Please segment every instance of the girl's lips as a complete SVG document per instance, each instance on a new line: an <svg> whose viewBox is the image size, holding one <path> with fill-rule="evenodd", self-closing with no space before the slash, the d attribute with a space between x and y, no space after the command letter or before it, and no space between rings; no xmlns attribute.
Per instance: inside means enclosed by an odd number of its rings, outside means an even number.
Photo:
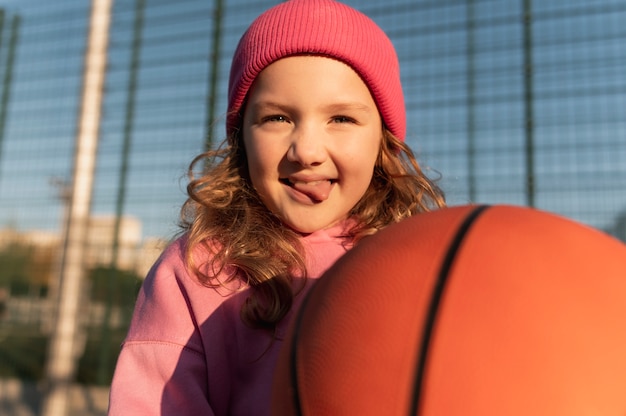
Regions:
<svg viewBox="0 0 626 416"><path fill-rule="evenodd" d="M326 179L309 181L303 181L297 180L293 181L285 179L280 181L298 192L305 195L315 202L321 202L327 200L334 185L335 181L330 179Z"/></svg>

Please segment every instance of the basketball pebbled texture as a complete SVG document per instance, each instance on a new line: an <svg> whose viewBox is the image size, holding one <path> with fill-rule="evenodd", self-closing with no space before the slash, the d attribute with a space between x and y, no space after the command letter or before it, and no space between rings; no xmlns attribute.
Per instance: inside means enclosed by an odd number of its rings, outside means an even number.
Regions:
<svg viewBox="0 0 626 416"><path fill-rule="evenodd" d="M606 234L556 215L528 208L498 205L489 207L468 205L417 215L367 238L344 256L317 282L294 320L282 348L273 385L273 415L546 415L626 415L626 246Z"/></svg>

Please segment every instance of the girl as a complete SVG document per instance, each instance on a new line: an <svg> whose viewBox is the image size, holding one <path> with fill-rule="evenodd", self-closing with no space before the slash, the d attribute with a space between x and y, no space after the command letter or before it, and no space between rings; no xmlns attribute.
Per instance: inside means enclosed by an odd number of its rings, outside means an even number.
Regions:
<svg viewBox="0 0 626 416"><path fill-rule="evenodd" d="M166 250L150 272L140 292L130 330L119 357L111 389L109 415L268 415L273 369L289 320L316 278L362 238L414 214L444 206L443 194L422 172L405 142L405 112L397 58L390 40L374 22L356 10L332 0L292 0L269 9L253 22L237 46L231 67L225 145L197 157L190 167L189 197L181 212L185 233ZM199 178L192 175L198 165L205 167Z"/></svg>

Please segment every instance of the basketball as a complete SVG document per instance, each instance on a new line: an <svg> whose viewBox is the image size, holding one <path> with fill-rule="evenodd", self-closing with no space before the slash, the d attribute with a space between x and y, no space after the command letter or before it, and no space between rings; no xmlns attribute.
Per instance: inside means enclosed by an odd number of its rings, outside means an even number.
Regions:
<svg viewBox="0 0 626 416"><path fill-rule="evenodd" d="M467 205L416 215L362 240L319 279L294 317L282 348L274 379L272 400L274 415L467 415L626 415L626 245L600 231L559 216L534 209L502 205L488 206Z"/></svg>

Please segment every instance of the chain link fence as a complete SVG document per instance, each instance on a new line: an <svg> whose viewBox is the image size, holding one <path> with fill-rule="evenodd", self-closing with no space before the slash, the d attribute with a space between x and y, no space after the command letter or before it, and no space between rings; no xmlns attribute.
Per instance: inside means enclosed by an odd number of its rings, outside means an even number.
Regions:
<svg viewBox="0 0 626 416"><path fill-rule="evenodd" d="M626 20L626 2L615 0L537 0L346 0L373 18L391 36L400 57L408 117L408 141L424 168L445 190L450 204L480 203L527 205L561 214L626 240ZM191 159L206 147L217 145L223 138L228 66L237 40L250 22L276 0L115 0L112 10L101 116L84 260L85 274L82 291L81 356L77 377L82 383L107 385L109 381L117 346L124 334L138 284L169 239L177 234L178 211L185 198L186 170ZM70 206L90 8L90 2L79 0L0 0L0 357L13 357L25 345L36 350L34 362L20 369L0 358L0 378L42 379L48 339L54 328L53 320Z"/></svg>

